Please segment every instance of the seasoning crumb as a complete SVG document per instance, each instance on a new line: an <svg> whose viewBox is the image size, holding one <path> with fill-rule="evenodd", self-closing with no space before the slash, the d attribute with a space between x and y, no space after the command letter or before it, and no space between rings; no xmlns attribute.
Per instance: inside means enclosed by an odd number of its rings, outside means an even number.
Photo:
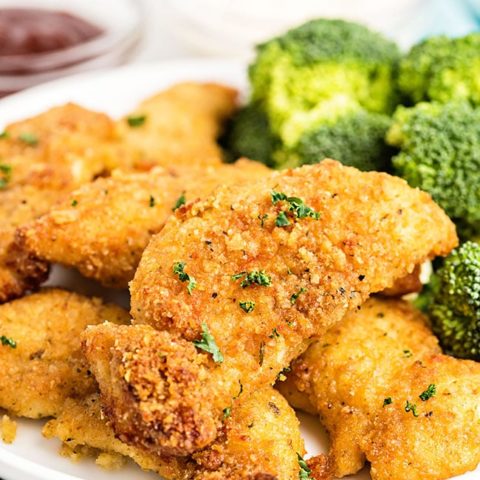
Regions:
<svg viewBox="0 0 480 480"><path fill-rule="evenodd" d="M96 464L102 468L108 470L117 470L123 467L126 463L126 459L124 456L117 453L105 452L101 452L98 456L95 461Z"/></svg>
<svg viewBox="0 0 480 480"><path fill-rule="evenodd" d="M12 444L16 438L17 430L17 423L13 420L7 415L3 415L0 426L1 432L2 441L7 444Z"/></svg>

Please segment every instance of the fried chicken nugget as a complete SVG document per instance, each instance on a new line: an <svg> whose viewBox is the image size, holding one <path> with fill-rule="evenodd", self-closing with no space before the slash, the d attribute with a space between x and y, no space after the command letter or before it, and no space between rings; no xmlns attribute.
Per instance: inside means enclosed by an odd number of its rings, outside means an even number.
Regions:
<svg viewBox="0 0 480 480"><path fill-rule="evenodd" d="M216 141L222 131L222 125L233 113L237 105L237 91L229 87L212 83L180 83L144 101L132 112L119 122L119 132L128 146L141 152L141 161L134 164L135 168L146 168L156 165L168 167L174 165L198 166L219 165L222 160L222 152Z"/></svg>
<svg viewBox="0 0 480 480"><path fill-rule="evenodd" d="M2 375L0 385L0 407L15 415L33 418L38 418L58 414L67 396L82 397L97 390L96 384L81 353L80 342L80 334L87 325L97 324L107 320L117 323L129 323L129 314L118 306L106 305L96 298L92 299L59 289L44 289L39 292L0 306L0 368Z"/></svg>
<svg viewBox="0 0 480 480"><path fill-rule="evenodd" d="M260 163L247 160L241 160L232 165L223 164L215 168L211 166L203 168L177 167L166 170L158 167L147 173L134 173L114 172L111 178L100 178L72 193L68 200L18 232L17 241L20 250L26 251L31 256L77 268L84 276L93 278L108 286L126 288L133 277L141 256L152 235L160 230L174 209L187 201L207 196L219 185L240 184L266 177L271 171Z"/></svg>
<svg viewBox="0 0 480 480"><path fill-rule="evenodd" d="M126 366L113 360L109 368L100 367L95 347L102 342L102 335L88 330L86 346L88 359L100 386L106 408L117 434L124 435L128 442L147 445L153 452L187 454L204 447L215 439L225 408L242 392L246 394L274 382L281 370L306 349L311 337L322 334L348 311L363 303L370 293L386 289L427 258L447 253L457 242L454 227L448 218L427 194L411 188L402 180L385 174L360 172L333 161L325 161L317 165L273 174L262 181L239 187L219 189L207 200L188 205L171 217L160 234L154 237L145 251L131 286L133 318L136 324L146 323L163 332L157 339L158 351L182 352L182 367L179 373L175 364L165 363L154 391L143 399L129 391L130 377L121 373ZM128 412L137 419L133 433L130 422L122 422Z"/></svg>
<svg viewBox="0 0 480 480"><path fill-rule="evenodd" d="M91 180L105 169L107 165L120 155L117 143L115 123L105 115L87 110L73 104L69 104L49 110L37 116L8 126L0 139L0 303L15 297L36 286L45 279L48 272L47 264L32 257L14 246L14 236L16 228L47 212L52 205L68 196L71 191L80 185Z"/></svg>
<svg viewBox="0 0 480 480"><path fill-rule="evenodd" d="M480 364L456 359L442 355L436 338L428 327L426 318L406 301L371 299L359 311L351 313L292 364L292 371L286 383L278 385L294 406L311 405L306 409L317 411L331 438L331 445L328 462L332 471L314 478L333 478L355 473L362 468L366 458L371 464L372 480L442 480L474 469L480 461L480 425L478 408L480 391Z"/></svg>
<svg viewBox="0 0 480 480"><path fill-rule="evenodd" d="M280 480L289 480L298 477L299 467L297 454L302 455L304 450L303 442L300 436L298 419L283 397L271 387L254 392L250 397L239 403L237 408L233 409L220 438L210 447L191 457L161 457L150 454L138 448L129 446L116 438L112 429L103 418L98 397L93 395L83 400L68 399L60 416L48 422L43 429L43 434L48 438L57 437L67 446L74 451L85 446L95 450L96 455L102 452L114 453L132 458L142 469L154 471L167 480Z"/></svg>

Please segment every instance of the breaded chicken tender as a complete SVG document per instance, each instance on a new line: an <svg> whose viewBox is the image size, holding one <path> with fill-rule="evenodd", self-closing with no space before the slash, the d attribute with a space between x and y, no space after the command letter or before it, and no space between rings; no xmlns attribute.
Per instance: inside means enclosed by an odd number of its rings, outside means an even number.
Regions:
<svg viewBox="0 0 480 480"><path fill-rule="evenodd" d="M134 173L114 172L111 178L100 178L72 193L66 201L18 232L17 241L20 250L31 256L77 268L84 276L93 278L108 286L126 288L132 279L143 252L153 234L159 232L172 212L183 204L208 195L219 185L241 184L266 177L271 171L261 163L240 159L236 164L202 168L180 166L167 169L157 167L147 173Z"/></svg>
<svg viewBox="0 0 480 480"><path fill-rule="evenodd" d="M363 467L366 458L371 464L372 480L443 480L475 468L480 461L480 427L478 405L480 390L480 364L456 359L442 355L436 338L428 327L426 318L409 303L401 300L370 299L360 310L349 314L294 362L287 381L278 386L294 406L317 412L330 435L331 444L328 461L331 470L317 472L312 461L315 478L336 478L355 473Z"/></svg>
<svg viewBox="0 0 480 480"><path fill-rule="evenodd" d="M167 222L161 233L154 237L145 251L131 287L133 316L136 324L149 324L163 332L155 338L155 350L179 357L179 364L169 360L159 366L160 356L153 358L147 344L144 352L132 351L133 358L115 356L106 362L97 355L109 334L102 329L89 329L86 340L87 357L101 388L103 402L116 432L132 444L140 444L158 453L188 454L206 446L214 440L222 423L223 410L235 399L274 382L278 374L309 345L311 337L321 335L348 312L362 304L370 293L383 290L410 272L425 259L447 253L457 242L454 227L448 218L427 194L411 188L402 180L385 174L360 172L333 161L325 161L317 165L276 173L257 183L217 190L208 200L196 202L178 210ZM155 377L155 389L137 393L131 390L130 369L143 364L137 374ZM124 418L136 418L134 427Z"/></svg>
<svg viewBox="0 0 480 480"><path fill-rule="evenodd" d="M35 117L8 126L0 139L0 303L20 295L25 291L38 285L48 274L48 265L18 250L13 243L16 228L47 212L53 204L66 198L71 191L82 184L90 181L121 155L121 149L117 143L116 124L105 115L87 110L73 104L66 105L49 110Z"/></svg>
<svg viewBox="0 0 480 480"><path fill-rule="evenodd" d="M68 400L60 416L48 422L44 428L43 433L48 438L56 437L73 450L86 446L95 449L95 453L107 452L120 454L133 459L142 469L155 471L167 480L274 480L291 480L298 477L299 467L297 454L302 455L304 450L303 442L299 432L299 423L293 411L283 397L273 389L269 387L256 392L233 408L220 437L212 446L191 457L162 457L149 454L138 448L129 446L116 438L111 428L103 418L98 397L93 395L83 400Z"/></svg>
<svg viewBox="0 0 480 480"><path fill-rule="evenodd" d="M118 306L106 305L96 298L91 299L61 289L44 289L39 292L0 306L0 371L2 372L0 386L0 407L15 415L33 418L39 418L58 414L66 397L82 397L97 390L95 381L88 368L80 348L80 335L87 325L97 324L107 321L118 323L129 323L129 314Z"/></svg>
<svg viewBox="0 0 480 480"><path fill-rule="evenodd" d="M119 122L119 131L126 145L140 152L142 159L134 164L135 169L144 169L156 165L168 167L174 165L198 166L219 165L222 160L222 152L216 141L222 131L223 124L233 113L237 105L237 91L229 87L211 83L180 83L144 101L132 112Z"/></svg>

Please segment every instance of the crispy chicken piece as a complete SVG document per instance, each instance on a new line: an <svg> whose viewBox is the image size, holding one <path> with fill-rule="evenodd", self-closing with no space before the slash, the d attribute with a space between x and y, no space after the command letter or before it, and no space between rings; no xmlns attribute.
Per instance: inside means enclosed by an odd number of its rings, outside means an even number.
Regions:
<svg viewBox="0 0 480 480"><path fill-rule="evenodd" d="M219 185L239 184L249 182L266 177L271 171L260 163L241 159L236 164L201 168L180 166L166 170L158 167L147 173L130 173L114 172L112 177L98 179L74 192L65 202L18 232L17 242L20 251L26 251L31 256L77 268L83 275L100 281L104 285L125 288L132 279L142 254L152 235L161 229L177 204L206 196Z"/></svg>
<svg viewBox="0 0 480 480"><path fill-rule="evenodd" d="M386 289L379 293L383 296L388 297L399 297L411 293L417 293L422 290L421 271L421 266L417 265L413 271L405 277L400 279L391 287Z"/></svg>
<svg viewBox="0 0 480 480"><path fill-rule="evenodd" d="M129 323L129 314L118 306L106 305L96 298L91 299L61 289L44 289L39 292L0 306L0 369L2 373L0 385L0 407L15 415L33 418L38 418L58 414L66 397L82 397L97 390L95 381L89 371L80 349L80 334L87 325L102 323L107 320L117 323Z"/></svg>
<svg viewBox="0 0 480 480"><path fill-rule="evenodd" d="M144 101L132 112L119 122L120 133L128 146L141 152L141 161L134 164L135 168L148 168L154 165L169 167L173 165L199 166L218 165L222 160L222 153L216 141L222 130L223 123L234 111L237 105L237 91L229 87L211 83L180 83Z"/></svg>
<svg viewBox="0 0 480 480"><path fill-rule="evenodd" d="M155 389L143 398L129 391L130 375L121 374L130 368L128 355L120 362L114 356L108 369L100 366L96 350L103 345L104 330L89 329L86 344L88 359L99 382L106 408L116 431L133 444L146 444L153 451L178 455L196 451L213 441L221 424L222 412L241 391L246 394L274 382L281 370L306 349L312 336L321 335L348 312L363 303L370 293L386 289L425 259L447 253L457 242L454 227L448 218L427 194L411 188L402 180L385 174L360 172L333 161L325 161L317 165L276 173L261 181L244 186L220 189L207 200L188 205L172 216L160 234L154 237L145 251L131 287L133 316L137 324L147 323L164 332L155 339L157 350L181 355L181 366L167 361L160 372L156 363L150 369L146 359L144 374L158 376ZM122 422L126 415L136 419L134 432L130 422Z"/></svg>
<svg viewBox="0 0 480 480"><path fill-rule="evenodd" d="M49 269L46 264L17 249L13 243L15 230L19 226L47 212L52 205L68 196L71 191L80 185L91 180L105 170L106 166L121 155L121 150L117 143L115 123L105 115L87 110L73 104L69 104L49 110L35 117L8 126L0 140L0 303L20 295L25 291L36 286L45 279Z"/></svg>
<svg viewBox="0 0 480 480"><path fill-rule="evenodd" d="M292 364L292 371L285 383L279 384L279 388L295 406L316 411L331 436L331 445L328 461L330 472L317 474L313 461L312 466L317 478L336 478L355 473L362 468L366 459L371 463L373 480L439 480L449 478L475 468L480 461L480 425L478 417L478 400L480 393L480 364L456 359L442 355L436 338L428 327L426 318L409 303L401 300L371 299L359 311L350 313ZM431 398L423 400L419 396L428 389L433 384L435 392ZM407 408L407 401L413 406Z"/></svg>
<svg viewBox="0 0 480 480"><path fill-rule="evenodd" d="M116 438L112 429L102 417L100 403L96 394L82 400L68 399L59 417L48 422L44 427L43 434L48 438L57 437L74 451L78 448L88 447L95 450L95 454L106 452L120 454L133 459L142 469L155 471L167 480L263 480L289 480L298 477L299 467L297 453L302 455L304 450L303 443L299 431L299 423L293 411L283 397L272 388L265 388L256 392L233 408L220 438L210 447L191 457L161 457L150 454L138 448L130 446Z"/></svg>

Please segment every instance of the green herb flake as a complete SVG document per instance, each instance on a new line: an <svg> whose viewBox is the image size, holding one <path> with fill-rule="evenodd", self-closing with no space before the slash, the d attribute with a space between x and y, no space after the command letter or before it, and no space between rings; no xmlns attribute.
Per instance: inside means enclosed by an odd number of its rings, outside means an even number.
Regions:
<svg viewBox="0 0 480 480"><path fill-rule="evenodd" d="M0 181L0 190L6 188L7 184L9 183L11 179L12 167L9 165L0 163L0 174L1 172Z"/></svg>
<svg viewBox="0 0 480 480"><path fill-rule="evenodd" d="M293 305L295 304L300 295L306 293L307 291L306 289L302 287L295 293L291 295L290 299L290 303Z"/></svg>
<svg viewBox="0 0 480 480"><path fill-rule="evenodd" d="M275 328L271 331L273 332L269 335L269 338L273 339L274 338L279 338L280 336L280 335L277 330L277 328Z"/></svg>
<svg viewBox="0 0 480 480"><path fill-rule="evenodd" d="M299 480L313 480L313 478L311 475L311 471L306 462L303 458L298 452L297 454L298 464L300 469L299 472Z"/></svg>
<svg viewBox="0 0 480 480"><path fill-rule="evenodd" d="M219 349L216 343L214 338L209 331L208 326L204 321L202 324L202 334L200 340L194 340L193 343L196 347L209 353L212 354L212 357L215 363L222 363L224 359L222 354Z"/></svg>
<svg viewBox="0 0 480 480"><path fill-rule="evenodd" d="M129 126L134 128L142 126L146 121L147 118L146 115L133 115L128 117L127 118L127 122Z"/></svg>
<svg viewBox="0 0 480 480"><path fill-rule="evenodd" d="M272 202L274 205L280 201L288 200L286 199L288 198L286 194L281 192L277 192L273 190L272 190L271 194Z"/></svg>
<svg viewBox="0 0 480 480"><path fill-rule="evenodd" d="M75 199L73 199L71 203L72 208L73 207L76 207L78 205L78 201Z"/></svg>
<svg viewBox="0 0 480 480"><path fill-rule="evenodd" d="M279 213L276 219L275 225L278 227L285 227L290 225L291 224L286 215L283 211Z"/></svg>
<svg viewBox="0 0 480 480"><path fill-rule="evenodd" d="M407 400L406 403L405 408L405 412L409 413L411 411L414 417L418 417L419 415L417 411L417 407L416 404L414 404Z"/></svg>
<svg viewBox="0 0 480 480"><path fill-rule="evenodd" d="M384 399L383 403L383 407L384 407L393 403L393 401L392 397L388 397Z"/></svg>
<svg viewBox="0 0 480 480"><path fill-rule="evenodd" d="M34 146L38 145L39 141L38 137L35 134L27 132L23 132L25 133L21 133L18 137L18 139L30 146Z"/></svg>
<svg viewBox="0 0 480 480"><path fill-rule="evenodd" d="M10 135L8 131L4 131L0 133L0 139L6 139L10 138Z"/></svg>
<svg viewBox="0 0 480 480"><path fill-rule="evenodd" d="M176 211L178 209L186 203L186 198L185 193L184 191L176 201L173 208L172 207L172 211Z"/></svg>
<svg viewBox="0 0 480 480"><path fill-rule="evenodd" d="M268 218L268 214L263 214L265 215L258 215L258 219L260 220L260 224L263 229L266 218L267 220Z"/></svg>
<svg viewBox="0 0 480 480"><path fill-rule="evenodd" d="M187 289L188 293L191 295L192 291L198 286L194 277L187 274L184 270L185 266L185 262L175 262L173 266L173 273L176 274L181 282L188 282Z"/></svg>
<svg viewBox="0 0 480 480"><path fill-rule="evenodd" d="M227 407L223 409L223 418L224 420L230 417L231 415L231 407Z"/></svg>
<svg viewBox="0 0 480 480"><path fill-rule="evenodd" d="M422 392L419 396L419 398L423 401L427 401L431 398L435 396L437 392L436 389L436 385L434 384L430 384L425 391Z"/></svg>
<svg viewBox="0 0 480 480"><path fill-rule="evenodd" d="M13 349L14 349L17 347L17 343L11 338L10 338L3 335L1 336L0 337L0 341L3 346L8 346Z"/></svg>
<svg viewBox="0 0 480 480"><path fill-rule="evenodd" d="M149 200L149 204L150 208L153 208L155 206L156 202L154 196L150 195Z"/></svg>
<svg viewBox="0 0 480 480"><path fill-rule="evenodd" d="M232 275L231 278L234 281L238 280L243 278L243 279L240 285L242 288L246 288L254 284L261 286L271 286L271 277L263 270L260 271L256 270L250 272L242 272Z"/></svg>
<svg viewBox="0 0 480 480"><path fill-rule="evenodd" d="M403 352L404 359L405 358L409 358L413 356L413 355L412 351L408 349L404 349Z"/></svg>
<svg viewBox="0 0 480 480"><path fill-rule="evenodd" d="M239 305L245 313L250 313L254 310L255 306L255 302L251 301L245 301L243 302L239 302Z"/></svg>

